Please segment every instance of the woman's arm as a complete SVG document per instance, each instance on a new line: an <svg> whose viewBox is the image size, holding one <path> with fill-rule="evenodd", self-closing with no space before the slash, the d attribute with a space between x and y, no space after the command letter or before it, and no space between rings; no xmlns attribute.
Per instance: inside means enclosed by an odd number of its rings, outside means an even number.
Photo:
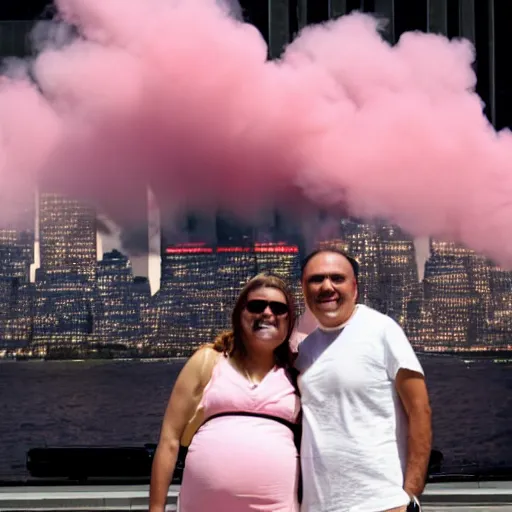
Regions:
<svg viewBox="0 0 512 512"><path fill-rule="evenodd" d="M159 442L155 454L152 467L150 490L150 512L163 512L165 508L169 486L172 478L179 450L181 438L186 426L194 415L201 399L204 388L210 378L212 365L207 362L212 359L213 349L206 347L197 351L184 366L178 377L171 394L164 417Z"/></svg>

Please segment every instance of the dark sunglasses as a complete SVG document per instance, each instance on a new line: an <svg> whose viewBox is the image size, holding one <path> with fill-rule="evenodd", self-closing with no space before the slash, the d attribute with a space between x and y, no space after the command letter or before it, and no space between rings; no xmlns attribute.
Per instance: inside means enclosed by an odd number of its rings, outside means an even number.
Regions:
<svg viewBox="0 0 512 512"><path fill-rule="evenodd" d="M287 304L280 302L276 301L256 300L251 300L246 303L246 308L249 313L256 314L260 314L264 312L267 307L269 307L272 313L277 316L281 316L286 314L289 312L289 308Z"/></svg>

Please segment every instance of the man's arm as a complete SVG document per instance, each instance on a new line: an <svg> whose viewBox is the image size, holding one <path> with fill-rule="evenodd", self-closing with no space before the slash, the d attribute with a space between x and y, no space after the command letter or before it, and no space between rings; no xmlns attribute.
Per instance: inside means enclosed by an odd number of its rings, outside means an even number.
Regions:
<svg viewBox="0 0 512 512"><path fill-rule="evenodd" d="M400 369L396 377L396 387L408 418L409 428L407 463L404 484L404 489L410 496L419 496L423 491L425 485L432 442L431 411L425 380L422 374L410 370Z"/></svg>

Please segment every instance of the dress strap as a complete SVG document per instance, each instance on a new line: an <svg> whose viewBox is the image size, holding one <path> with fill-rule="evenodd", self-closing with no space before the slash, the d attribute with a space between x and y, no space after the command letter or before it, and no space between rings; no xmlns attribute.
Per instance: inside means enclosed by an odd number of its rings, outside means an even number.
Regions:
<svg viewBox="0 0 512 512"><path fill-rule="evenodd" d="M206 423L213 419L226 416L239 416L254 417L272 420L280 423L287 427L291 430L294 435L294 443L298 450L300 450L300 445L302 429L301 428L301 423L294 423L287 420L281 417L262 413L251 412L245 411L228 411L215 414L210 416L205 420L203 422L199 428L203 427Z"/></svg>

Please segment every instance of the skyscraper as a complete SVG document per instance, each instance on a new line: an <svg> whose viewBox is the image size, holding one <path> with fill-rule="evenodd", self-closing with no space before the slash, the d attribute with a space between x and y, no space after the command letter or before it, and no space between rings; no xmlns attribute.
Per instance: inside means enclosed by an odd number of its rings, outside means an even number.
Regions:
<svg viewBox="0 0 512 512"><path fill-rule="evenodd" d="M219 246L243 246L248 247L254 242L255 236L255 227L249 223L243 221L223 212L218 212L216 218L216 241Z"/></svg>
<svg viewBox="0 0 512 512"><path fill-rule="evenodd" d="M126 256L115 250L105 254L102 260L98 262L97 279L98 301L97 314L95 320L95 332L99 341L109 343L121 343L135 345L138 341L141 324L140 319L140 306L134 295L134 287L131 263Z"/></svg>
<svg viewBox="0 0 512 512"><path fill-rule="evenodd" d="M231 320L231 313L240 291L250 278L256 275L258 271L256 257L252 246L233 245L231 246L221 246L217 247L216 272L216 285L218 296L217 324L229 327Z"/></svg>
<svg viewBox="0 0 512 512"><path fill-rule="evenodd" d="M269 272L282 278L288 284L296 302L297 309L297 313L300 314L304 311L304 307L300 284L300 263L299 250L298 246L283 242L278 243L255 243L254 250L256 261L257 272Z"/></svg>
<svg viewBox="0 0 512 512"><path fill-rule="evenodd" d="M0 346L3 344L13 346L25 345L29 340L31 327L34 290L30 282L30 267L34 259L34 207L33 196L29 196L26 203L22 200L21 208L13 218L4 218L0 219L3 223L0 227Z"/></svg>
<svg viewBox="0 0 512 512"><path fill-rule="evenodd" d="M156 349L172 351L177 355L182 355L201 344L213 341L213 337L217 331L216 312L218 305L218 287L216 281L216 256L213 248L201 243L192 243L169 246L165 247L162 256L162 281L160 289L152 300L156 310L158 327L154 340Z"/></svg>
<svg viewBox="0 0 512 512"><path fill-rule="evenodd" d="M343 251L347 252L358 261L360 266L359 273L359 301L365 304L373 307L377 307L380 299L379 290L379 270L380 240L378 234L374 225L358 221L358 219L346 218L339 221L339 233L337 238L331 239L326 239L319 243L320 247L335 247Z"/></svg>
<svg viewBox="0 0 512 512"><path fill-rule="evenodd" d="M15 334L19 322L26 323L21 319L29 314L27 300L31 298L20 295L21 290L27 288L28 284L28 269L29 261L24 258L23 250L18 244L18 239L15 232L9 233L5 229L0 232L0 346L4 345L8 345L16 339L19 339L21 333ZM14 236L7 236L10 234Z"/></svg>
<svg viewBox="0 0 512 512"><path fill-rule="evenodd" d="M491 264L489 267L489 298L488 302L487 331L484 341L489 348L500 348L511 344L512 318L512 272L503 270Z"/></svg>
<svg viewBox="0 0 512 512"><path fill-rule="evenodd" d="M379 267L379 277L380 299L379 310L395 319L404 327L408 321L408 315L411 311L409 307L412 300L418 300L420 293L420 288L416 263L413 239L397 227L387 224L379 225L378 231L380 242ZM419 315L419 310L412 314Z"/></svg>
<svg viewBox="0 0 512 512"><path fill-rule="evenodd" d="M89 283L95 280L97 254L96 243L96 214L93 208L73 199L50 193L40 194L39 211L41 274L46 279L55 278L72 274L79 276Z"/></svg>
<svg viewBox="0 0 512 512"><path fill-rule="evenodd" d="M475 323L478 304L478 296L473 292L467 266L467 261L471 251L447 242L432 240L431 245L431 255L426 265L424 283L424 307L431 315L434 331L434 343L441 347L459 348L469 348L476 337Z"/></svg>
<svg viewBox="0 0 512 512"><path fill-rule="evenodd" d="M35 286L35 300L32 342L35 350L42 355L46 355L74 351L73 355L78 355L83 348L93 341L95 309L96 305L95 287L75 272L65 276L60 275L51 279L41 279L37 276Z"/></svg>
<svg viewBox="0 0 512 512"><path fill-rule="evenodd" d="M39 200L39 214L40 266L36 273L33 338L34 346L42 353L80 348L93 340L96 299L96 215L94 209L76 200L49 193L41 193Z"/></svg>

